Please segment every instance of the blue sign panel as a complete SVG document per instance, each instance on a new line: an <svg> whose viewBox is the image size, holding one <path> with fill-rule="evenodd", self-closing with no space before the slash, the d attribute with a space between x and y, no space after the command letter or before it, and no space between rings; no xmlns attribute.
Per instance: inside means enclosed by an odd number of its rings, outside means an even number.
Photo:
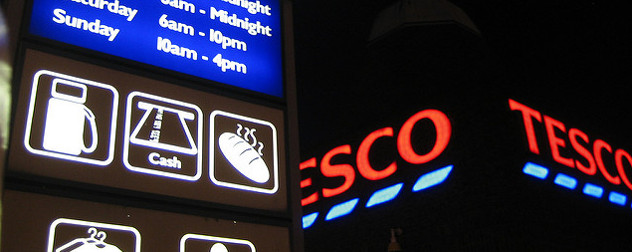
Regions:
<svg viewBox="0 0 632 252"><path fill-rule="evenodd" d="M195 0L158 0L144 1L122 0L34 0L30 28L32 34L74 45L195 76L279 97L283 96L280 5L278 0L215 0L211 1Z"/></svg>

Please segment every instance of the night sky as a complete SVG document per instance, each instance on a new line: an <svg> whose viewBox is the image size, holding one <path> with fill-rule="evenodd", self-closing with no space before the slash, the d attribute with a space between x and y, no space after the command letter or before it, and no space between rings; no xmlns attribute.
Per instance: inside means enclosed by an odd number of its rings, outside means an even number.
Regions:
<svg viewBox="0 0 632 252"><path fill-rule="evenodd" d="M373 131L385 127L393 127L396 131L409 116L423 109L437 109L446 113L453 124L451 143L445 153L428 164L413 166L402 163L392 145L377 149L371 162L383 167L394 159L401 166L395 175L373 183L357 176L354 186L337 198L323 199L304 208L305 214L318 211L323 215L328 207L352 197L364 197L379 188L419 175L419 171L454 164L453 174L445 184L421 196L403 194L391 204L373 209L361 209L338 221L326 222L321 219L305 231L307 251L386 251L390 227L401 227L404 231L400 238L405 251L458 251L476 249L488 251L596 250L630 248L626 235L632 222L630 206L619 208L609 206L607 200L597 201L588 199L577 190L569 193L548 182L534 181L520 171L526 160L536 162L586 181L602 185L608 190L630 192L625 186L609 186L601 175L589 176L555 162L551 157L542 124L537 132L542 154L529 153L520 114L509 109L507 99L514 99L588 135L590 143L601 138L616 148L632 151L630 109L632 53L631 7L623 1L451 1L468 15L480 33L476 34L453 24L429 24L405 29L377 43L368 42L373 21L379 12L396 1L315 1L295 0L294 5L294 20L301 151L301 161L314 157L319 161L333 147L349 144L354 152L364 137ZM316 167L303 171L303 176L312 178L315 186L304 190L304 194L339 186L342 180L323 177ZM354 157L342 157L332 162L354 164ZM581 160L572 150L565 149L561 155ZM558 131L559 136L568 141L568 137Z"/></svg>
<svg viewBox="0 0 632 252"><path fill-rule="evenodd" d="M489 85L490 89L509 88L511 92L534 96L541 95L543 90L550 92L552 97L565 100L560 105L571 103L582 108L606 107L598 113L608 113L611 109L624 111L630 107L627 97L631 90L632 43L630 25L632 17L629 13L632 9L625 1L451 1L468 15L480 32L480 38L487 52L478 57L485 58L489 77L495 78L495 83ZM367 1L317 1L295 0L294 5L294 17L297 79L301 128L305 131L316 131L340 118L337 113L358 109L364 102L353 102L360 98L356 94L358 87L365 87L367 45L372 24L379 11L395 2L391 0ZM310 134L302 134L302 141L312 145ZM473 86L463 85L468 92L477 91ZM486 96L488 92L482 92L478 95ZM622 111L611 112L618 115Z"/></svg>

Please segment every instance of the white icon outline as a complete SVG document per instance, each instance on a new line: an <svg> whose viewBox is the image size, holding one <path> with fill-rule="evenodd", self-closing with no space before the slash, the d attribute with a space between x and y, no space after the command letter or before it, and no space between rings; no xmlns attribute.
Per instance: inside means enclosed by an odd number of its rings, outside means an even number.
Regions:
<svg viewBox="0 0 632 252"><path fill-rule="evenodd" d="M241 239L229 238L214 236L187 233L180 240L180 252L185 252L185 245L187 240L200 240L213 242L226 243L242 245L250 246L251 252L256 252L256 249L253 243L247 240Z"/></svg>
<svg viewBox="0 0 632 252"><path fill-rule="evenodd" d="M270 122L220 110L215 110L210 115L210 141L214 142L210 144L209 151L209 176L213 183L219 186L267 194L273 194L277 192L279 188L279 168L277 136L277 131L275 126ZM217 140L214 133L215 129L214 121L216 116L218 115L265 126L271 128L272 132L272 137L273 163L272 170L274 182L274 187L269 189L221 181L216 178L214 174L215 164L215 154L214 156L215 148L214 140L215 142Z"/></svg>
<svg viewBox="0 0 632 252"><path fill-rule="evenodd" d="M48 240L47 247L47 252L54 252L55 232L57 228L60 224L67 224L75 226L84 226L90 228L101 228L114 230L133 233L135 240L135 250L131 252L140 252L141 246L141 234L136 228L127 226L95 222L80 220L64 218L59 218L52 222L49 228Z"/></svg>
<svg viewBox="0 0 632 252"><path fill-rule="evenodd" d="M172 146L164 143L149 141L151 140L140 139L136 137L141 128L139 123L136 127L132 132L130 138L130 142L138 145L179 152L191 155L198 154L198 149L192 136L187 126L183 128L188 141L192 144L191 148L186 148L178 146ZM184 121L186 119L191 120L195 119L195 115L191 113L157 105L151 105L145 102L138 102L138 107L145 110L143 117L140 121L146 121L150 113L152 108L158 108L161 110L170 111L179 115L180 120L182 125L187 125Z"/></svg>
<svg viewBox="0 0 632 252"><path fill-rule="evenodd" d="M118 114L118 99L119 95L117 90L112 86L105 84L64 74L59 73L48 70L40 70L35 73L33 78L26 124L25 128L24 145L27 150L34 154L60 159L70 160L70 161L95 165L102 166L107 166L113 161L114 157L116 123ZM112 113L109 136L109 144L107 157L103 160L95 159L64 153L37 149L31 146L30 142L31 134L31 128L33 124L33 118L35 110L35 105L39 80L42 75L48 75L54 77L52 88L55 88L59 82L70 83L74 82L89 85L110 91L112 94ZM86 97L82 97L76 101L85 101ZM63 79L70 80L65 82ZM64 97L67 99L70 97ZM62 80L56 79L61 78Z"/></svg>
<svg viewBox="0 0 632 252"><path fill-rule="evenodd" d="M202 133L203 132L202 111L197 105L136 91L128 95L127 100L125 120L123 155L123 161L126 168L132 171L187 181L196 181L201 177L202 165L202 147L201 143L203 138ZM191 149L172 147L174 146L136 139L132 139L132 135L138 132L137 128L131 133L131 113L133 105L132 100L136 97L140 97L191 109L196 111L198 120L197 127L197 141L192 141ZM144 167L138 167L129 163L129 155L130 143L136 144L142 146L164 149L180 152L197 156L196 165L196 173L193 175L178 174ZM181 123L185 124L182 116L189 119L196 119L194 114L158 105L153 104L149 106L159 107L177 113L180 117ZM188 128L184 127L185 133L190 140L193 140ZM138 106L142 109L148 106L146 102L138 102ZM146 119L148 113L146 112L141 120Z"/></svg>

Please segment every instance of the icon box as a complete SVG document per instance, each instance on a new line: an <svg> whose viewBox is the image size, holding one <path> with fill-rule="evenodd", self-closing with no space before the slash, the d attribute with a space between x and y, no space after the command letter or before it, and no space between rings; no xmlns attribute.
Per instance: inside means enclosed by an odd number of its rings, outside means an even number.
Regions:
<svg viewBox="0 0 632 252"><path fill-rule="evenodd" d="M123 158L124 164L127 169L136 172L188 181L196 181L201 177L202 163L202 113L199 107L193 104L140 92L133 92L128 96L125 119L125 128Z"/></svg>
<svg viewBox="0 0 632 252"><path fill-rule="evenodd" d="M118 106L118 92L113 86L47 70L40 70L34 74L30 98L24 141L25 148L31 153L48 157L101 166L105 166L111 163L114 157L115 136Z"/></svg>
<svg viewBox="0 0 632 252"><path fill-rule="evenodd" d="M194 234L186 234L181 238L180 243L180 252L209 251L213 252L217 251L244 252L257 252L253 243L247 240L204 235Z"/></svg>
<svg viewBox="0 0 632 252"><path fill-rule="evenodd" d="M276 127L270 122L228 112L216 110L211 113L210 118L209 176L212 182L218 186L260 193L271 194L276 193L279 187L278 147Z"/></svg>
<svg viewBox="0 0 632 252"><path fill-rule="evenodd" d="M60 218L51 223L49 230L47 248L47 252L93 251L113 251L140 252L141 244L141 236L138 230L132 227L127 226L103 223L63 218Z"/></svg>

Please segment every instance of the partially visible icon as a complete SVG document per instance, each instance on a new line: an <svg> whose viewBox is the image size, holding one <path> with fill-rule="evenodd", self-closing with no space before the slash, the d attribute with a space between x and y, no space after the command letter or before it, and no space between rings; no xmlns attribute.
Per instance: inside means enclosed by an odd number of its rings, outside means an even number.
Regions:
<svg viewBox="0 0 632 252"><path fill-rule="evenodd" d="M224 244L220 243L216 243L211 247L210 252L229 252L228 248Z"/></svg>
<svg viewBox="0 0 632 252"><path fill-rule="evenodd" d="M26 148L32 153L67 160L104 166L112 162L113 156L118 105L118 93L116 89L109 85L46 70L40 70L34 76L30 100L24 143Z"/></svg>
<svg viewBox="0 0 632 252"><path fill-rule="evenodd" d="M256 252L254 244L247 240L214 236L195 234L185 234L180 241L180 252Z"/></svg>
<svg viewBox="0 0 632 252"><path fill-rule="evenodd" d="M272 194L278 190L278 148L276 127L270 122L222 111L213 111L211 115L211 139L216 142L210 144L210 178L218 186L263 193Z"/></svg>
<svg viewBox="0 0 632 252"><path fill-rule="evenodd" d="M94 251L95 252L99 251L108 252L124 252L114 245L109 244L104 241L107 236L106 232L100 231L93 227L90 227L87 232L91 236L88 238L77 238L55 250L55 252L82 252L80 251L90 252Z"/></svg>
<svg viewBox="0 0 632 252"><path fill-rule="evenodd" d="M123 157L125 165L131 171L183 180L196 181L201 175L202 156L200 143L202 138L202 113L197 105L139 92L134 92L128 96L127 102Z"/></svg>
<svg viewBox="0 0 632 252"><path fill-rule="evenodd" d="M133 227L111 224L71 219L62 218L54 221L49 228L48 247L47 252L140 252L141 240L140 233Z"/></svg>

